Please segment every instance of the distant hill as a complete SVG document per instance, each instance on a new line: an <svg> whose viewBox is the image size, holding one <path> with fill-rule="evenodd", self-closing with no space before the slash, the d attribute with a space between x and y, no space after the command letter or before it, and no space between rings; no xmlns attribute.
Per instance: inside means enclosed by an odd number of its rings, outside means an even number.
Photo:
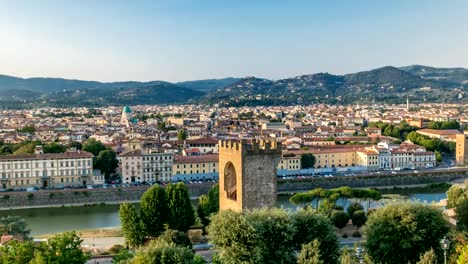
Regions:
<svg viewBox="0 0 468 264"><path fill-rule="evenodd" d="M240 80L240 78L236 78L228 77L230 78L216 79L210 79L202 80L188 81L180 82L176 83L177 85L195 90L199 91L206 92L231 85Z"/></svg>
<svg viewBox="0 0 468 264"><path fill-rule="evenodd" d="M140 82L136 81L118 82L104 82L62 79L58 78L19 78L0 74L0 106L6 108L16 108L46 106L86 106L156 104L194 103L217 104L228 106L257 105L287 105L321 103L338 104L384 102L389 103L404 103L408 96L412 102L466 102L468 94L468 70L463 68L437 68L419 65L414 65L399 68L388 66L372 70L343 75L335 75L327 73L320 73L298 76L274 81L255 77L199 80L174 83L160 81Z"/></svg>

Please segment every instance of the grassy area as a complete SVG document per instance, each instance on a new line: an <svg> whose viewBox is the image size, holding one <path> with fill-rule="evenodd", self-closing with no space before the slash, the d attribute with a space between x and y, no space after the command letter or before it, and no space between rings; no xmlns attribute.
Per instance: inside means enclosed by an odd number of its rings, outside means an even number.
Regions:
<svg viewBox="0 0 468 264"><path fill-rule="evenodd" d="M403 196L407 196L411 194L418 193L433 193L446 192L451 186L451 184L447 183L433 183L431 184L427 184L423 186L415 187L398 187L396 186L392 188L381 188L383 189L373 188L378 191L382 194L398 194Z"/></svg>
<svg viewBox="0 0 468 264"><path fill-rule="evenodd" d="M93 238L114 237L121 237L123 236L122 232L120 228L103 228L101 229L96 229L82 230L76 231L77 235L81 237L82 238ZM47 235L43 235L38 238L48 238L53 236L56 234L49 234Z"/></svg>

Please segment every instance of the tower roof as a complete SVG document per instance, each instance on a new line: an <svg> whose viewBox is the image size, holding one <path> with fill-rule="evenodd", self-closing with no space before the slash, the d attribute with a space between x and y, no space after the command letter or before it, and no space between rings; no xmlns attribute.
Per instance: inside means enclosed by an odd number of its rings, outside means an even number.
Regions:
<svg viewBox="0 0 468 264"><path fill-rule="evenodd" d="M132 112L129 106L127 105L123 108L123 112L126 113L131 113Z"/></svg>

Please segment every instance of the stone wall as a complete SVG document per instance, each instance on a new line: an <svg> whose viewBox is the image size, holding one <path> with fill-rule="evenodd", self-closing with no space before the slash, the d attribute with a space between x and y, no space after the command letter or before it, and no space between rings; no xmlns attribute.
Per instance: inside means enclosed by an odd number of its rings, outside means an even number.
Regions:
<svg viewBox="0 0 468 264"><path fill-rule="evenodd" d="M138 201L141 197L148 187L128 187L126 188L90 189L77 189L71 190L49 191L23 192L10 192L0 193L0 208L36 207L58 206L75 204L76 205L103 203L116 203L128 201ZM208 192L212 185L211 183L206 183L202 184L190 185L189 190L191 197L197 197Z"/></svg>
<svg viewBox="0 0 468 264"><path fill-rule="evenodd" d="M327 189L340 187L343 186L348 186L353 188L360 187L373 187L394 186L411 185L426 184L448 182L461 179L468 179L468 172L433 172L414 174L368 176L340 177L327 177L298 180L280 180L278 183L278 192L288 192L303 191L318 188L323 188Z"/></svg>

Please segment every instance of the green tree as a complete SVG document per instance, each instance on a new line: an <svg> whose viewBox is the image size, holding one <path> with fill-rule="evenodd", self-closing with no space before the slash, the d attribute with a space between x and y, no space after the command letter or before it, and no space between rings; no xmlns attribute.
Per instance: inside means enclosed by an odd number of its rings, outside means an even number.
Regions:
<svg viewBox="0 0 468 264"><path fill-rule="evenodd" d="M315 164L316 160L315 156L312 154L302 154L301 157L301 167L302 169L313 168Z"/></svg>
<svg viewBox="0 0 468 264"><path fill-rule="evenodd" d="M20 144L14 146L13 151L14 149L14 153L12 154L18 155L33 154L37 145L40 145L41 143L37 141L34 141L30 142L24 142Z"/></svg>
<svg viewBox="0 0 468 264"><path fill-rule="evenodd" d="M209 217L210 215L219 211L219 185L217 184L211 187L208 193L208 195L200 195L197 209L197 213L204 227L208 226L209 222Z"/></svg>
<svg viewBox="0 0 468 264"><path fill-rule="evenodd" d="M164 232L158 239L165 241L170 244L176 244L174 245L190 248L192 248L192 244L189 238L187 233L175 230L169 229L168 229L164 231Z"/></svg>
<svg viewBox="0 0 468 264"><path fill-rule="evenodd" d="M352 219L354 212L361 210L363 210L364 209L362 205L359 203L352 203L347 209L347 211L351 219Z"/></svg>
<svg viewBox="0 0 468 264"><path fill-rule="evenodd" d="M465 192L465 189L459 185L453 185L448 189L446 193L447 197L447 208L453 208L457 206L463 197L468 197L468 196Z"/></svg>
<svg viewBox="0 0 468 264"><path fill-rule="evenodd" d="M106 178L109 178L112 173L114 173L118 165L118 162L116 154L113 150L107 149L106 150L100 151L97 157L96 158L96 168L101 170L105 175Z"/></svg>
<svg viewBox="0 0 468 264"><path fill-rule="evenodd" d="M20 132L34 134L36 131L36 129L34 125L26 125L16 131Z"/></svg>
<svg viewBox="0 0 468 264"><path fill-rule="evenodd" d="M311 242L303 245L302 244L302 248L298 256L297 263L300 264L320 264L324 263L321 259L320 248L319 250L320 244L318 240L315 240Z"/></svg>
<svg viewBox="0 0 468 264"><path fill-rule="evenodd" d="M112 263L115 264L125 264L127 260L129 260L133 258L135 256L128 250L122 250L112 258Z"/></svg>
<svg viewBox="0 0 468 264"><path fill-rule="evenodd" d="M468 230L468 197L465 197L459 201L455 209L457 222L457 226L459 225L466 230Z"/></svg>
<svg viewBox="0 0 468 264"><path fill-rule="evenodd" d="M351 219L352 221L353 226L356 226L357 230L366 223L367 219L365 212L363 210L359 210L354 212Z"/></svg>
<svg viewBox="0 0 468 264"><path fill-rule="evenodd" d="M212 221L208 228L210 236L210 241L215 247L219 255L220 262L228 264L241 263L295 263L293 238L294 234L294 227L288 214L284 210L278 209L261 209L259 210L239 212L227 211L221 211L212 217Z"/></svg>
<svg viewBox="0 0 468 264"><path fill-rule="evenodd" d="M434 250L431 247L431 249L427 251L423 254L421 256L419 260L416 264L436 264L438 263L437 259L437 255L436 255Z"/></svg>
<svg viewBox="0 0 468 264"><path fill-rule="evenodd" d="M93 138L90 138L84 142L82 146L82 150L92 153L94 156L98 156L100 152L107 149L107 147L101 142Z"/></svg>
<svg viewBox="0 0 468 264"><path fill-rule="evenodd" d="M340 230L340 234L341 232L342 228L346 226L350 219L349 214L340 210L336 210L332 212L330 219L334 226Z"/></svg>
<svg viewBox="0 0 468 264"><path fill-rule="evenodd" d="M120 205L119 211L119 215L121 223L122 232L125 239L126 244L131 247L135 247L139 246L143 244L145 238L144 229L144 225L141 220L139 213L135 207L131 204L127 203L124 203Z"/></svg>
<svg viewBox="0 0 468 264"><path fill-rule="evenodd" d="M168 206L169 210L168 217L168 224L169 228L178 230L184 232L188 231L191 226L195 223L195 215L193 207L191 203L189 193L187 187L182 183L168 185L166 189L166 199Z"/></svg>
<svg viewBox="0 0 468 264"><path fill-rule="evenodd" d="M56 235L48 239L47 243L41 244L44 248L41 250L42 255L42 259L45 260L45 263L56 264L60 264L64 263L71 264L84 264L91 257L85 253L81 249L81 244L83 240L74 232L68 232Z"/></svg>
<svg viewBox="0 0 468 264"><path fill-rule="evenodd" d="M126 260L125 264L161 264L196 264L199 259L195 255L191 249L173 244L168 243L162 240L155 240L150 242L147 246L141 248L136 251L134 257L128 260Z"/></svg>
<svg viewBox="0 0 468 264"><path fill-rule="evenodd" d="M294 214L291 215L295 229L296 229L293 241L297 250L301 249L302 244L308 243L316 239L321 243L319 247L321 254L321 260L325 263L331 263L329 264L337 263L339 256L339 250L337 237L334 229L329 220L325 217L309 209L303 209Z"/></svg>
<svg viewBox="0 0 468 264"><path fill-rule="evenodd" d="M378 209L370 215L365 227L364 228L364 234L366 238L365 246L369 255L378 263L413 263L417 261L420 255L433 248L439 255L441 251L439 242L447 233L449 229L447 221L444 218L441 211L433 206L419 203L403 202L389 204Z"/></svg>
<svg viewBox="0 0 468 264"><path fill-rule="evenodd" d="M304 193L297 193L290 197L289 200L291 203L297 206L302 206L300 207L304 208L308 206L312 203L313 199L313 197L310 193L306 192Z"/></svg>
<svg viewBox="0 0 468 264"><path fill-rule="evenodd" d="M164 223L166 223L168 219L168 210L165 190L161 187L156 185L151 187L143 194L140 202L140 206L141 218L145 228L145 232L147 236L154 237L158 237L164 230Z"/></svg>
<svg viewBox="0 0 468 264"><path fill-rule="evenodd" d="M30 230L25 220L19 216L8 216L0 218L0 233L3 234L18 235L22 237L27 240L28 239L29 239Z"/></svg>
<svg viewBox="0 0 468 264"><path fill-rule="evenodd" d="M441 153L437 150L436 149L434 153L436 157L436 161L438 162L442 162L442 157Z"/></svg>
<svg viewBox="0 0 468 264"><path fill-rule="evenodd" d="M178 131L178 140L186 140L187 138L187 131L184 129L182 129Z"/></svg>
<svg viewBox="0 0 468 264"><path fill-rule="evenodd" d="M77 150L81 150L83 146L80 142L73 141L69 143L67 147L69 149L75 148Z"/></svg>
<svg viewBox="0 0 468 264"><path fill-rule="evenodd" d="M0 246L0 263L5 264L28 264L34 257L35 247L34 242L30 241L21 242L19 241L11 241L5 246Z"/></svg>
<svg viewBox="0 0 468 264"><path fill-rule="evenodd" d="M60 144L53 142L55 143L50 143L43 146L44 153L62 153L66 151L66 147Z"/></svg>

